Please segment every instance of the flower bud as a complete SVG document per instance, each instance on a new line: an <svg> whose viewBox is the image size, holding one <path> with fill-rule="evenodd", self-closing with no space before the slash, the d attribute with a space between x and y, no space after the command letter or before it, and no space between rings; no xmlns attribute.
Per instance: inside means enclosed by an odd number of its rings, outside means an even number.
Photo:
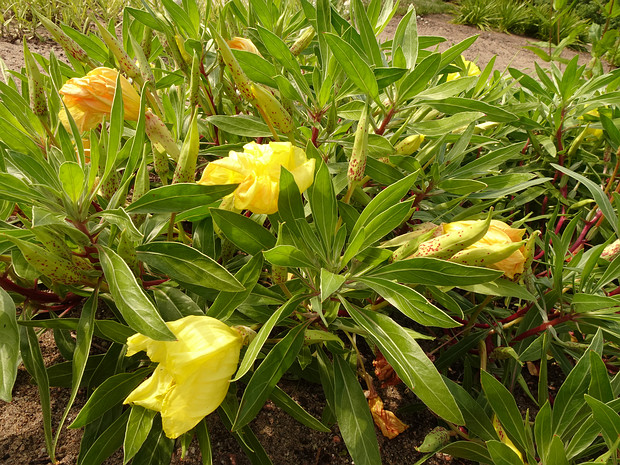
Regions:
<svg viewBox="0 0 620 465"><path fill-rule="evenodd" d="M52 36L57 43L61 45L67 54L81 63L85 63L93 67L95 67L85 50L72 39L58 26L44 16L39 14L35 11L39 20Z"/></svg>
<svg viewBox="0 0 620 465"><path fill-rule="evenodd" d="M310 44L314 38L315 34L315 29L312 27L307 27L304 31L300 36L293 44L290 49L291 53L295 56L300 55Z"/></svg>
<svg viewBox="0 0 620 465"><path fill-rule="evenodd" d="M43 78L33 57L27 46L25 39L24 41L23 48L24 59L27 73L31 107L34 114L39 117L43 117L48 113L47 102L43 84Z"/></svg>
<svg viewBox="0 0 620 465"><path fill-rule="evenodd" d="M120 69L128 76L133 79L141 79L140 71L124 49L116 37L105 28L101 24L97 23L97 27L99 32L109 49L118 61Z"/></svg>
<svg viewBox="0 0 620 465"><path fill-rule="evenodd" d="M410 155L419 149L421 145L425 138L425 135L410 135L395 145L395 155Z"/></svg>
<svg viewBox="0 0 620 465"><path fill-rule="evenodd" d="M620 238L604 248L603 252L601 253L600 258L601 258L607 261L613 261L620 253Z"/></svg>
<svg viewBox="0 0 620 465"><path fill-rule="evenodd" d="M357 127L352 152L348 167L347 175L349 185L362 180L365 171L368 148L368 127L369 123L368 116L369 111L367 103L363 110Z"/></svg>
<svg viewBox="0 0 620 465"><path fill-rule="evenodd" d="M295 129L294 121L290 114L286 111L282 105L271 92L265 89L261 86L257 84L252 84L251 88L255 104L261 111L264 117L268 119L267 123L270 123L281 131L286 134L292 133Z"/></svg>
<svg viewBox="0 0 620 465"><path fill-rule="evenodd" d="M233 79L239 90L246 100L253 102L254 100L254 95L252 91L252 83L248 78L235 58L229 46L226 42L216 30L212 28L211 31L213 38L217 44L221 57L231 72Z"/></svg>
<svg viewBox="0 0 620 465"><path fill-rule="evenodd" d="M489 212L486 220L481 220L468 222L452 223L443 226L444 230L444 234L421 243L417 251L412 257L430 257L448 259L458 252L475 243L483 237L488 230L491 223L491 216Z"/></svg>
<svg viewBox="0 0 620 465"><path fill-rule="evenodd" d="M160 152L165 152L178 162L180 155L180 151L172 135L161 119L155 115L152 111L148 110L145 113L145 130L147 135L156 149Z"/></svg>
<svg viewBox="0 0 620 465"><path fill-rule="evenodd" d="M422 444L418 447L415 447L416 451L423 453L430 453L436 451L445 445L450 441L450 435L449 431L442 427L436 427L428 433L425 437Z"/></svg>
<svg viewBox="0 0 620 465"><path fill-rule="evenodd" d="M199 149L199 137L197 119L197 111L194 110L192 119L189 130L187 134L182 147L177 165L173 178L173 183L186 182L195 182L195 177L196 165Z"/></svg>

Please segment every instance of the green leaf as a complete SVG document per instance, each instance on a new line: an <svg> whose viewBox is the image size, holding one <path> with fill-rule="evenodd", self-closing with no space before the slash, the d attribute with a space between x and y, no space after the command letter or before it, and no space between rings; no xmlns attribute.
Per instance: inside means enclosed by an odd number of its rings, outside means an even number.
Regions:
<svg viewBox="0 0 620 465"><path fill-rule="evenodd" d="M375 76L369 66L351 45L333 33L325 33L323 35L336 59L343 69L348 78L361 90L379 103L378 86Z"/></svg>
<svg viewBox="0 0 620 465"><path fill-rule="evenodd" d="M372 277L377 277L396 281L403 284L417 284L443 286L465 286L493 281L502 275L502 271L463 265L433 258L423 257L398 261L378 269L371 273Z"/></svg>
<svg viewBox="0 0 620 465"><path fill-rule="evenodd" d="M419 134L423 134L427 136L440 136L453 131L466 128L471 123L479 120L485 116L482 112L469 111L435 120L418 122L410 125L411 130Z"/></svg>
<svg viewBox="0 0 620 465"><path fill-rule="evenodd" d="M101 265L115 303L118 309L129 326L136 331L157 340L176 340L175 336L168 328L155 307L136 280L130 268L121 257L109 248L102 245L97 245Z"/></svg>
<svg viewBox="0 0 620 465"><path fill-rule="evenodd" d="M409 287L384 279L378 278L358 278L359 281L367 285L404 314L413 320L423 325L450 328L461 325L440 309L431 303L422 295L413 289Z"/></svg>
<svg viewBox="0 0 620 465"><path fill-rule="evenodd" d="M446 66L451 63L473 44L479 36L475 35L467 38L444 51L441 55L441 60L440 69L442 69Z"/></svg>
<svg viewBox="0 0 620 465"><path fill-rule="evenodd" d="M79 199L83 191L85 175L79 164L75 162L65 162L60 166L58 175L63 187L63 190L75 204Z"/></svg>
<svg viewBox="0 0 620 465"><path fill-rule="evenodd" d="M470 394L462 387L458 384L445 377L444 380L448 388L454 397L464 417L465 425L470 432L478 436L484 440L493 440L498 439L498 437L491 420L486 413L481 408L480 404L474 400Z"/></svg>
<svg viewBox="0 0 620 465"><path fill-rule="evenodd" d="M381 67L383 64L383 60L378 41L363 4L361 0L354 0L352 5L355 14L355 18L366 53L370 63L374 64L375 67Z"/></svg>
<svg viewBox="0 0 620 465"><path fill-rule="evenodd" d="M547 463L547 458L549 454L551 443L553 437L552 416L551 406L547 400L536 416L534 426L534 433L538 454L541 459L542 463Z"/></svg>
<svg viewBox="0 0 620 465"><path fill-rule="evenodd" d="M265 259L274 265L286 267L314 267L314 265L310 259L301 251L295 247L290 245L279 245L269 250L263 252Z"/></svg>
<svg viewBox="0 0 620 465"><path fill-rule="evenodd" d="M449 193L457 195L465 195L483 190L487 187L487 184L481 181L465 179L456 179L447 179L439 183L437 187L444 190Z"/></svg>
<svg viewBox="0 0 620 465"><path fill-rule="evenodd" d="M592 351L590 354L590 363L591 377L588 392L589 395L598 400L605 403L613 400L614 396L606 365L598 354Z"/></svg>
<svg viewBox="0 0 620 465"><path fill-rule="evenodd" d="M123 208L117 208L119 209L105 210L92 215L92 218L100 217L112 224L118 226L120 230L128 234L130 238L136 241L142 239L143 235L135 226L131 218Z"/></svg>
<svg viewBox="0 0 620 465"><path fill-rule="evenodd" d="M126 464L139 451L151 430L153 424L153 420L157 412L137 405L132 405L127 424L123 445L124 455L123 464Z"/></svg>
<svg viewBox="0 0 620 465"><path fill-rule="evenodd" d="M491 440L486 442L487 448L490 455L495 465L523 465L523 461L516 453L512 448L505 444L499 441L495 440Z"/></svg>
<svg viewBox="0 0 620 465"><path fill-rule="evenodd" d="M276 385L271 392L269 398L280 408L299 422L312 429L322 432L330 432L331 430L321 422L306 411L293 399L285 392Z"/></svg>
<svg viewBox="0 0 620 465"><path fill-rule="evenodd" d="M47 451L53 462L55 458L55 453L52 436L52 428L51 424L52 418L49 382L37 336L32 328L20 327L20 339L19 337L21 355L24 365L27 370L33 377L37 386L42 410L44 434Z"/></svg>
<svg viewBox="0 0 620 465"><path fill-rule="evenodd" d="M547 459L546 465L569 465L568 459L567 459L563 444L561 440L558 436L554 435L551 441L549 452Z"/></svg>
<svg viewBox="0 0 620 465"><path fill-rule="evenodd" d="M153 267L179 282L185 283L204 288L238 292L245 289L241 283L222 266L208 256L193 247L177 242L151 242L137 247L138 258Z"/></svg>
<svg viewBox="0 0 620 465"><path fill-rule="evenodd" d="M407 331L386 315L355 308L351 304L341 297L341 301L355 322L367 332L367 337L380 348L382 353L398 375L409 388L435 413L446 420L459 425L465 424L463 417L454 398L446 386L440 374L423 350Z"/></svg>
<svg viewBox="0 0 620 465"><path fill-rule="evenodd" d="M357 231L355 235L351 234L350 244L345 253L341 262L342 266L346 265L352 258L375 243L404 222L411 214L411 210L412 200L396 204L379 213L361 230L357 228L360 218L353 229ZM364 239L362 243L358 239L361 234Z"/></svg>
<svg viewBox="0 0 620 465"><path fill-rule="evenodd" d="M127 208L127 211L131 213L172 213L185 211L197 207L208 205L222 198L231 193L236 189L237 185L235 184L208 186L192 183L177 183L150 190Z"/></svg>
<svg viewBox="0 0 620 465"><path fill-rule="evenodd" d="M273 248L276 244L276 239L269 230L247 217L238 213L220 209L210 209L211 214L215 222L225 236L229 240L243 251L251 255L259 254L261 251Z"/></svg>
<svg viewBox="0 0 620 465"><path fill-rule="evenodd" d="M524 428L523 419L512 395L494 376L485 371L481 371L481 384L489 403L496 414L499 420L509 437L524 451L527 447L528 440Z"/></svg>
<svg viewBox="0 0 620 465"><path fill-rule="evenodd" d="M263 258L261 254L256 254L235 274L235 279L246 288L242 291L234 292L222 291L218 294L213 303L206 313L209 316L225 322L231 316L235 309L245 301L251 293L259 279L262 270L263 262Z"/></svg>
<svg viewBox="0 0 620 465"><path fill-rule="evenodd" d="M438 72L441 59L440 54L437 53L433 53L420 62L402 81L399 86L398 93L398 103L404 102L414 97L427 87L431 80Z"/></svg>
<svg viewBox="0 0 620 465"><path fill-rule="evenodd" d="M314 182L308 190L308 195L313 217L317 230L326 250L331 250L336 231L336 227L338 220L338 210L337 201L332 182L332 178L325 163L320 162L316 173Z"/></svg>
<svg viewBox="0 0 620 465"><path fill-rule="evenodd" d="M178 5L172 0L162 0L162 3L166 10L169 14L173 24L177 25L180 29L184 31L189 37L193 38L197 38L198 34L198 30L192 23L188 14L185 10Z"/></svg>
<svg viewBox="0 0 620 465"><path fill-rule="evenodd" d="M20 360L20 336L16 316L16 307L11 297L4 289L0 288L0 400L6 402L10 402L12 398L12 391L17 375L17 370Z"/></svg>
<svg viewBox="0 0 620 465"><path fill-rule="evenodd" d="M167 437L162 429L160 416L155 416L153 425L144 442L132 461L130 465L166 465L170 464L175 444L175 440Z"/></svg>
<svg viewBox="0 0 620 465"><path fill-rule="evenodd" d="M80 428L95 420L123 401L144 379L153 369L146 366L132 373L120 373L109 377L97 387L77 416L69 428Z"/></svg>
<svg viewBox="0 0 620 465"><path fill-rule="evenodd" d="M277 84L274 79L278 74L274 65L255 53L233 49L232 51L234 56L247 76L249 80L263 84L277 89Z"/></svg>
<svg viewBox="0 0 620 465"><path fill-rule="evenodd" d="M282 376L295 360L303 344L305 330L308 325L301 324L294 328L279 342L274 346L253 374L245 390L231 431L237 431L251 421L258 413L269 396L273 388Z"/></svg>
<svg viewBox="0 0 620 465"><path fill-rule="evenodd" d="M99 465L122 445L125 432L125 426L129 416L129 410L126 410L123 414L116 419L104 432L100 434L90 447L87 452L78 459L78 465Z"/></svg>
<svg viewBox="0 0 620 465"><path fill-rule="evenodd" d="M485 295L491 295L509 297L513 297L529 301L533 301L537 299L523 286L516 283L500 277L494 281L468 286L457 286L463 289L472 292L479 293Z"/></svg>
<svg viewBox="0 0 620 465"><path fill-rule="evenodd" d="M586 394L584 397L587 403L592 410L594 419L599 425L606 443L609 448L611 448L620 435L620 418L615 410L604 403Z"/></svg>
<svg viewBox="0 0 620 465"><path fill-rule="evenodd" d="M199 445L201 456L202 465L213 465L213 457L212 449L207 426L206 417L195 428L195 430Z"/></svg>
<svg viewBox="0 0 620 465"><path fill-rule="evenodd" d="M489 455L487 448L477 442L469 441L457 441L448 444L438 451L447 454L475 462L484 463L494 463Z"/></svg>
<svg viewBox="0 0 620 465"><path fill-rule="evenodd" d="M257 118L243 115L233 116L214 115L206 118L208 122L219 128L219 129L228 133L240 136L252 138L265 137L271 137L272 135L271 131L265 122Z"/></svg>
<svg viewBox="0 0 620 465"><path fill-rule="evenodd" d="M297 295L292 297L284 304L273 313L260 329L255 337L250 343L240 364L235 376L230 382L234 382L242 378L252 367L265 342L273 329L279 321L289 316L307 296L303 295L301 296Z"/></svg>
<svg viewBox="0 0 620 465"><path fill-rule="evenodd" d="M552 163L551 166L563 173L582 183L587 188L601 210L604 216L611 225L617 235L620 236L620 230L618 226L618 218L612 205L607 196L603 191L600 186L582 175L562 166Z"/></svg>
<svg viewBox="0 0 620 465"><path fill-rule="evenodd" d="M359 465L374 465L382 463L373 421L367 402L356 375L347 363L339 355L334 355L334 408L340 431L353 461Z"/></svg>
<svg viewBox="0 0 620 465"><path fill-rule="evenodd" d="M156 304L165 321L174 321L185 316L193 315L204 316L204 311L186 294L181 290L175 287L167 286L159 286L153 289L153 293L155 297Z"/></svg>
<svg viewBox="0 0 620 465"><path fill-rule="evenodd" d="M518 120L517 115L482 101L468 98L452 97L440 100L433 99L433 100L420 101L419 103L423 103L428 105L443 113L450 114L454 114L471 111L477 111L485 114L483 119L490 121L501 122L512 122Z"/></svg>
<svg viewBox="0 0 620 465"><path fill-rule="evenodd" d="M324 268L321 268L320 281L321 301L325 301L329 297L341 287L347 279L346 276L332 273Z"/></svg>

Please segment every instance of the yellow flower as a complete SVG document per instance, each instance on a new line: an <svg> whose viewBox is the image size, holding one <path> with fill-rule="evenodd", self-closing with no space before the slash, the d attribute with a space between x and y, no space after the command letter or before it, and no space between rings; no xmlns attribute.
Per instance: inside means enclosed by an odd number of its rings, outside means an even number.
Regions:
<svg viewBox="0 0 620 465"><path fill-rule="evenodd" d="M457 79L461 77L471 76L475 76L480 75L480 70L478 66L472 62L467 60L463 59L464 66L466 73L462 71L458 72L450 73L447 76L446 81L451 81Z"/></svg>
<svg viewBox="0 0 620 465"><path fill-rule="evenodd" d="M601 129L592 128L588 127L585 132L585 137L591 136L592 138L599 139L603 136L603 130ZM600 118L600 115L598 109L594 109L587 112L584 114L591 117L590 120L593 118ZM585 119L584 116L580 116L578 119L583 121Z"/></svg>
<svg viewBox="0 0 620 465"><path fill-rule="evenodd" d="M232 49L240 50L253 53L259 55L261 55L259 51L256 47L251 40L241 37L235 37L227 42L228 46Z"/></svg>
<svg viewBox="0 0 620 465"><path fill-rule="evenodd" d="M234 208L240 210L246 209L256 213L272 214L278 210L279 181L282 166L292 173L300 192L304 191L312 184L315 164L315 159L308 160L304 151L288 142L273 142L261 145L252 142L244 146L244 152L230 152L229 156L209 163L198 183L205 185L240 184L232 195Z"/></svg>
<svg viewBox="0 0 620 465"><path fill-rule="evenodd" d="M59 91L80 132L87 131L95 127L100 123L103 116L110 114L114 95L118 71L104 67L99 67L91 71L85 76L81 78L73 78L68 80ZM124 120L138 120L140 105L140 97L128 80L121 75L120 80L123 98L124 110ZM59 112L59 117L63 125L69 130L70 126L64 108Z"/></svg>
<svg viewBox="0 0 620 465"><path fill-rule="evenodd" d="M478 241L463 250L460 253L477 249L481 251L488 250L494 247L499 248L520 242L526 230L512 228L502 221L492 220L487 233ZM493 263L483 262L483 265L503 271L506 276L511 279L517 274L523 273L526 258L524 254L525 248L521 247L506 258ZM461 221L445 224L443 226L443 233L447 234L451 232L463 229L467 226L472 225L476 221Z"/></svg>
<svg viewBox="0 0 620 465"><path fill-rule="evenodd" d="M176 337L177 341L157 341L141 334L135 334L127 339L127 357L144 350L152 361L159 363L153 375L131 392L124 402L138 405L161 413L163 428L166 435L171 438L175 438L188 431L199 423L207 415L216 409L226 396L231 378L237 367L243 338L237 332L215 318L192 315L166 324Z"/></svg>

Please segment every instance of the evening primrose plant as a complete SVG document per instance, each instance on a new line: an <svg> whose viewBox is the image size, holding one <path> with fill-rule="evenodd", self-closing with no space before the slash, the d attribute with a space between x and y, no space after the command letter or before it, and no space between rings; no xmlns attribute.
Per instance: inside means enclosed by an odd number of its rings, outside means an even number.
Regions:
<svg viewBox="0 0 620 465"><path fill-rule="evenodd" d="M383 405L387 384L410 390L443 430L433 431L418 451L432 455L437 450L484 463L543 463L566 444L582 420L588 425L566 461L615 460L618 444L613 439L618 388L617 363L618 262L610 246L620 235L617 213L620 77L616 71L587 80L575 60L563 71L538 69L536 78L517 70L500 71L465 59L475 36L438 53L439 37L418 36L413 8L401 18L393 38L381 43L377 38L397 10L392 2L354 0L346 14L328 1L195 3L163 1L125 9L122 25L99 24L95 32L84 33L41 19L66 52L69 64L25 50L26 67L0 83L0 117L5 130L0 140L0 287L0 399L10 401L20 360L39 388L47 449L52 462L71 407L85 387L85 405L67 427L84 428L78 464L99 464L121 447L125 463L169 463L176 446L185 454L194 436L205 464L214 456L205 417L214 411L254 464L272 463L249 425L269 399L307 427L326 432L336 424L352 459L359 464L381 464L380 442L415 428ZM326 399L322 419L313 416L277 385L284 376L320 383ZM566 406L549 404L548 366L557 365L566 378ZM51 330L64 363L45 366L38 337ZM62 418L51 416L50 386L71 390ZM537 413L534 444L528 422L514 402L525 395ZM601 130L600 137L583 137L589 129Z"/></svg>

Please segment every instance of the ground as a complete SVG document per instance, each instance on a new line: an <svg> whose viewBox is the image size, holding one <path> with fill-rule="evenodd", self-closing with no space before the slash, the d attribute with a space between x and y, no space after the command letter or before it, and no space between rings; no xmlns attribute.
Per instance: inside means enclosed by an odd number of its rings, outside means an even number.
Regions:
<svg viewBox="0 0 620 465"><path fill-rule="evenodd" d="M251 426L275 465L351 464L345 446L335 426L330 433L320 433L302 426L274 405L268 402ZM24 369L20 369L11 404L0 401L0 463L7 465L48 464L43 436L42 417L37 388L33 385ZM447 41L440 46L440 51L473 35L479 34L478 40L465 52L465 58L477 62L481 69L496 54L495 69L502 71L509 66L524 70L532 70L534 60L545 66L533 53L522 48L535 40L522 37L487 31L482 32L470 27L452 24L448 15L433 15L418 19L418 34L447 37ZM406 388L400 387L380 391L388 409L396 410L399 416L410 427L394 440L387 440L378 433L384 465L400 465L415 462L422 456L414 450L428 432L438 424L430 413L421 414L416 408L419 404L414 395ZM208 418L215 464L241 465L249 463L238 445L223 427L215 413ZM320 386L300 380L283 380L279 385L311 413L320 418L325 402ZM62 432L58 448L58 457L62 465L75 464L81 436L81 430L67 430ZM0 42L0 56L8 69L17 70L23 66L22 44ZM52 388L53 425L57 424L69 395L68 389ZM62 361L62 357L54 349L53 337L48 332L41 339L45 361L49 365ZM176 455L172 463L192 465L201 463L196 442L191 444L187 457L183 461ZM47 55L52 48L60 59L64 56L60 48L51 44L32 43L28 45L32 51ZM85 393L81 392L69 416L67 423L73 421L85 399ZM429 464L459 463L446 456L432 458ZM398 21L393 21L381 37L387 38L393 35ZM108 465L122 464L122 456L120 452L106 461ZM580 64L586 64L590 56L582 52L579 56ZM567 52L570 57L577 52Z"/></svg>

